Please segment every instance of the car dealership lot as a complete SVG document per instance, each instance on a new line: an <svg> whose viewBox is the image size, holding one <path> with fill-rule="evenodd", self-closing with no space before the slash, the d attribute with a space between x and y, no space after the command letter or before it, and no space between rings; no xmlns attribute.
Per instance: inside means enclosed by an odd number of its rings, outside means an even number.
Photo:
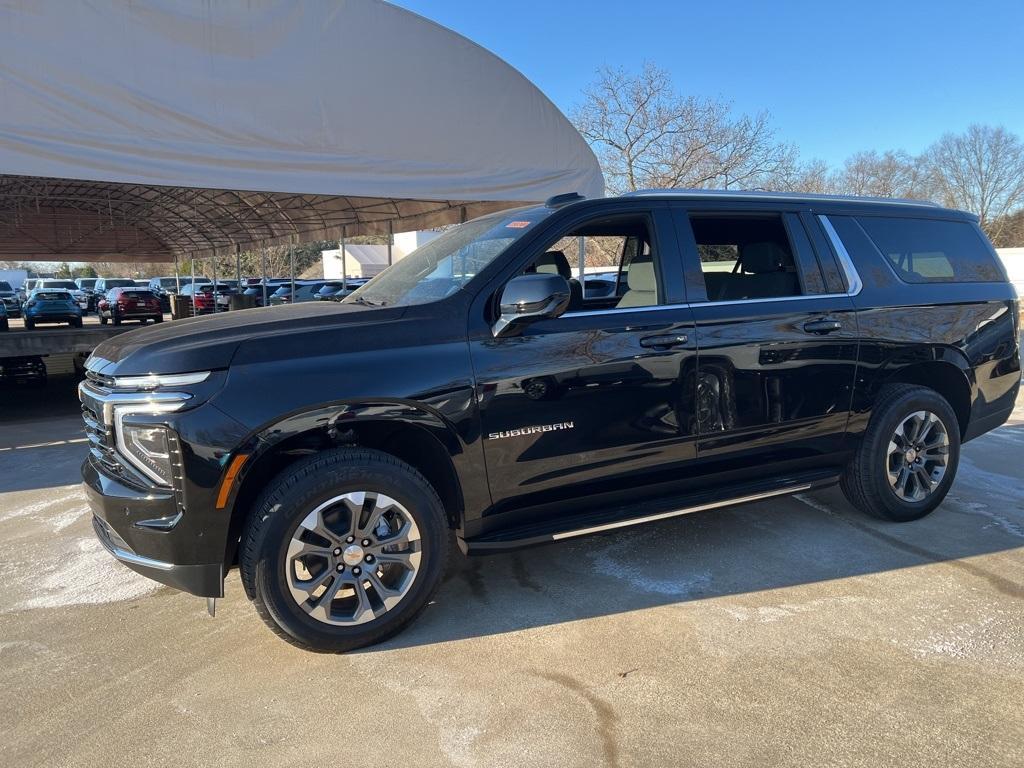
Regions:
<svg viewBox="0 0 1024 768"><path fill-rule="evenodd" d="M852 510L837 490L687 516L642 528L499 556L457 561L434 603L414 625L389 643L344 656L306 654L280 641L258 621L233 573L215 619L207 617L203 601L148 582L111 560L94 540L77 476L85 441L72 403L66 398L19 406L20 421L5 417L0 435L0 723L0 765L311 765L349 762L355 753L363 764L470 765L1020 765L1024 760L1024 405L1006 426L965 446L959 477L947 501L928 519L901 526L870 520Z"/></svg>

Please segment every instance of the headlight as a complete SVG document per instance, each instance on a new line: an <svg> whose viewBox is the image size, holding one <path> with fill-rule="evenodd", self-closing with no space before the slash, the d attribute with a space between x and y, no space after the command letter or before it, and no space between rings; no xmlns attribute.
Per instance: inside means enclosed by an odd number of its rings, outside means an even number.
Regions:
<svg viewBox="0 0 1024 768"><path fill-rule="evenodd" d="M123 424L121 430L121 447L131 462L148 476L163 485L171 485L173 471L168 430L163 426Z"/></svg>
<svg viewBox="0 0 1024 768"><path fill-rule="evenodd" d="M117 449L130 463L147 477L160 485L171 486L176 475L180 473L180 453L176 436L167 427L157 424L138 424L125 422L126 417L135 414L154 415L178 410L186 401L182 400L175 402L154 402L113 405L113 420Z"/></svg>

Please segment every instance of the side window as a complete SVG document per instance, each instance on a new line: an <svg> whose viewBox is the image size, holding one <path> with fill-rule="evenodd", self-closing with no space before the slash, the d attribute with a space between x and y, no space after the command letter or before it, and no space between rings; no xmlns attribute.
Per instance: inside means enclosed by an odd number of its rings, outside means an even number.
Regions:
<svg viewBox="0 0 1024 768"><path fill-rule="evenodd" d="M689 218L699 254L708 301L727 301L795 296L821 291L821 277L816 264L810 267L813 273L805 275L799 270L794 248L781 214L740 215L691 214Z"/></svg>
<svg viewBox="0 0 1024 768"><path fill-rule="evenodd" d="M660 304L655 265L657 256L649 222L646 216L631 216L603 218L575 227L546 248L524 271L559 273L570 282L571 300L568 312L590 310L653 306ZM579 280L582 254L583 280Z"/></svg>
<svg viewBox="0 0 1024 768"><path fill-rule="evenodd" d="M925 219L861 216L856 221L892 267L900 279L909 283L948 282L991 282L1003 280L1002 274L989 249L976 229L968 222Z"/></svg>

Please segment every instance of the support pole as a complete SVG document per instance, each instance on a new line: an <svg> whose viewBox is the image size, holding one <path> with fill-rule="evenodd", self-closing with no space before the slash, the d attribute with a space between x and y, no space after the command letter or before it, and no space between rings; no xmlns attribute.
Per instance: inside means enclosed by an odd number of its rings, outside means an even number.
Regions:
<svg viewBox="0 0 1024 768"><path fill-rule="evenodd" d="M295 286L294 263L294 248L289 248L289 258L290 266L289 264L290 276L290 288L291 294L290 299L290 303L295 303Z"/></svg>
<svg viewBox="0 0 1024 768"><path fill-rule="evenodd" d="M215 255L212 260L213 274L213 291L212 295L213 301L213 313L216 314L218 310L218 283L217 260Z"/></svg>
<svg viewBox="0 0 1024 768"><path fill-rule="evenodd" d="M342 268L343 273L342 277L343 287L343 292L347 293L348 286L347 283L347 267L346 244L346 229L343 225L341 238L339 244L341 254Z"/></svg>
<svg viewBox="0 0 1024 768"><path fill-rule="evenodd" d="M236 244L236 288L240 294L241 292L242 285L241 280L240 253L240 245Z"/></svg>
<svg viewBox="0 0 1024 768"><path fill-rule="evenodd" d="M267 254L265 245L261 243L260 249L261 253L262 286L262 294L263 298L262 302L262 306L267 307Z"/></svg>
<svg viewBox="0 0 1024 768"><path fill-rule="evenodd" d="M190 255L191 279L191 288L190 303L192 311L190 315L194 316L196 315L195 308L195 281L196 283L195 274L195 261L194 254Z"/></svg>
<svg viewBox="0 0 1024 768"><path fill-rule="evenodd" d="M584 282L585 264L585 251L586 245L585 236L580 235L578 238L578 278L582 288L585 284Z"/></svg>
<svg viewBox="0 0 1024 768"><path fill-rule="evenodd" d="M181 290L179 270L179 266L177 253L175 251L174 256L174 268L175 272L176 292L180 295Z"/></svg>
<svg viewBox="0 0 1024 768"><path fill-rule="evenodd" d="M393 240L394 236L393 231L393 222L389 220L388 223L388 233L387 256L388 265L391 266L393 263Z"/></svg>

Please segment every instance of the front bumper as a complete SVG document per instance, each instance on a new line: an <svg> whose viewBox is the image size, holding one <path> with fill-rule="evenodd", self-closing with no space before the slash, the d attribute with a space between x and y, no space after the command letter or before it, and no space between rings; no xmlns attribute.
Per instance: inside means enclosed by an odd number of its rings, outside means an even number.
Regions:
<svg viewBox="0 0 1024 768"><path fill-rule="evenodd" d="M228 566L229 529L233 521L230 511L216 508L217 495L233 450L244 441L247 430L207 401L223 384L223 374L214 374L199 384L184 386L187 392L119 389L108 379L87 370L88 379L79 386L90 452L82 466L82 478L100 541L114 557L152 580L204 597L220 597L223 592L223 578ZM189 407L167 412L131 413L130 422L162 424L174 435L172 449L177 457L172 486L153 485L119 450L116 426L118 408L139 403L141 398L154 402L186 402Z"/></svg>
<svg viewBox="0 0 1024 768"><path fill-rule="evenodd" d="M199 565L183 565L169 563L138 555L128 548L109 524L98 516L94 516L93 525L97 538L108 552L116 559L138 573L150 579L174 588L203 597L223 597L223 570L221 564Z"/></svg>
<svg viewBox="0 0 1024 768"><path fill-rule="evenodd" d="M153 580L186 592L205 597L223 597L223 563L187 563L175 562L180 556L180 534L175 536L176 503L172 492L164 494L137 490L98 472L89 458L81 466L88 504L93 514L93 526L98 539L111 555L135 571Z"/></svg>

